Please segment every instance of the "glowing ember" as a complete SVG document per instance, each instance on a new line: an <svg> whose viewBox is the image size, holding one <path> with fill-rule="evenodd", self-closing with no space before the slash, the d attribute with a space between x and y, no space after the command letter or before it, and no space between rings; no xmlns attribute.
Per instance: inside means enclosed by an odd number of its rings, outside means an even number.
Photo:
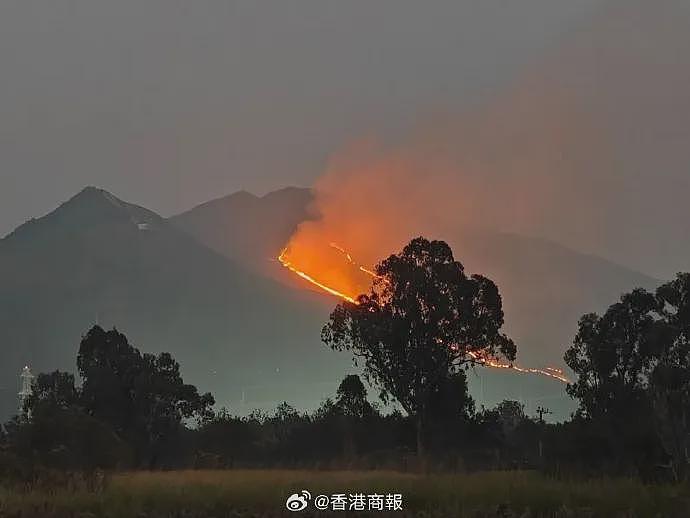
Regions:
<svg viewBox="0 0 690 518"><path fill-rule="evenodd" d="M562 369L551 367L546 367L543 369L526 367L522 367L508 362L502 362L497 359L471 352L467 354L476 362L484 366L501 369L510 369L520 373L540 375L554 379L566 384L570 383L570 380L566 377L564 372Z"/></svg>
<svg viewBox="0 0 690 518"><path fill-rule="evenodd" d="M555 367L547 367L543 369L519 366L508 362L503 362L493 357L470 351L467 355L476 363L487 367L499 369L507 369L526 374L531 374L543 376L565 383L570 383L563 370ZM289 257L287 246L280 253L278 260L283 266L313 285L330 294L357 305L356 294L348 294L343 290L329 286L328 281L324 279L318 279L295 266ZM351 267L371 277L378 277L376 273L356 263L350 254L343 247L331 242L328 246L343 255Z"/></svg>

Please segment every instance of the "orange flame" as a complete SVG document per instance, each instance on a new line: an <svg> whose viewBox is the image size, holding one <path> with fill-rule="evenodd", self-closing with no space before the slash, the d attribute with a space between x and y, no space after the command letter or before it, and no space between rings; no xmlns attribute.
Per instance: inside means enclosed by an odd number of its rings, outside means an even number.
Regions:
<svg viewBox="0 0 690 518"><path fill-rule="evenodd" d="M299 276L304 279L323 290L335 296L352 303L357 303L354 297L348 295L332 288L319 281L313 277L295 267L287 258L287 248L285 248L278 257L278 261L285 267Z"/></svg>
<svg viewBox="0 0 690 518"><path fill-rule="evenodd" d="M498 359L483 355L468 350L468 355L476 362L484 366L501 369L508 369L522 373L539 375L554 379L566 384L570 383L570 379L566 377L565 373L562 369L553 367L546 367L543 369L527 367L522 367L511 363L498 361Z"/></svg>
<svg viewBox="0 0 690 518"><path fill-rule="evenodd" d="M562 369L553 367L545 367L544 369L524 367L507 362L503 362L493 357L476 352L468 351L467 354L473 361L483 366L498 369L507 369L526 374L531 374L544 376L567 384L571 381L566 377L565 373ZM330 294L354 304L358 304L355 293L350 295L344 292L327 285L324 280L320 280L296 267L288 257L288 248L286 247L281 252L277 259L286 268L313 285ZM342 247L334 243L328 245L342 254L351 265L355 267L360 271L372 277L379 277L376 273L356 263L349 253Z"/></svg>

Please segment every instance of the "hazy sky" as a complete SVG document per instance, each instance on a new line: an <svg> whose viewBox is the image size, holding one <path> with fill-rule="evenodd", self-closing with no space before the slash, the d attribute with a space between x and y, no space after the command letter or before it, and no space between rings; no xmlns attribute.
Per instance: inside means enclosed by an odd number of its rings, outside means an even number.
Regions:
<svg viewBox="0 0 690 518"><path fill-rule="evenodd" d="M310 185L322 171L327 157L350 140L371 133L387 136L405 130L428 112L465 106L504 86L522 67L538 58L597 9L598 0L575 0L369 1L143 1L56 1L4 0L0 5L0 228L2 235L28 218L44 214L84 186L94 184L167 215L239 189L261 193L289 184Z"/></svg>
<svg viewBox="0 0 690 518"><path fill-rule="evenodd" d="M433 176L429 196L416 204L439 206L436 192L444 194L445 209L453 215L460 200L465 217L505 230L552 239L582 251L598 254L663 279L690 267L690 5L686 0L505 0L219 1L5 1L0 9L0 235L33 216L43 215L86 185L97 185L167 216L242 188L259 194L288 185L312 186L351 143L372 136L417 163L383 183L379 199L390 195L387 185L412 186L397 199L416 200L417 182Z"/></svg>

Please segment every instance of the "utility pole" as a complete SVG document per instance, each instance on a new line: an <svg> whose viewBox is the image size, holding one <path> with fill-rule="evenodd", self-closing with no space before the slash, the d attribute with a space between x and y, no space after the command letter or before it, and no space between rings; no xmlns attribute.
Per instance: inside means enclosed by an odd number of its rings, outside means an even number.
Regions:
<svg viewBox="0 0 690 518"><path fill-rule="evenodd" d="M544 422L543 416L553 413L550 410L543 407L540 405L535 409L539 416L539 423L540 427L539 436L538 446L539 450L539 458L542 459L543 457L543 439L542 441L543 436Z"/></svg>

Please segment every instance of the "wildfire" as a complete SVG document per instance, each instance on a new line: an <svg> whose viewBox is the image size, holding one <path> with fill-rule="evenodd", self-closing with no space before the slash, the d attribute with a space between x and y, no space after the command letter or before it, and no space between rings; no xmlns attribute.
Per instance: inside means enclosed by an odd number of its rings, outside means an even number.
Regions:
<svg viewBox="0 0 690 518"><path fill-rule="evenodd" d="M544 376L566 384L570 382L562 369L551 367L538 368L524 367L507 362L503 362L493 357L475 352L468 352L468 356L475 362L486 367L500 369L507 369L526 374L531 374ZM345 290L337 289L328 285L325 279L320 280L296 267L289 258L288 246L281 251L277 259L286 268L311 284L328 293L357 305L356 294L347 294ZM351 267L371 277L378 277L376 273L357 263L345 249L335 243L330 243L329 247L335 250L344 257Z"/></svg>
<svg viewBox="0 0 690 518"><path fill-rule="evenodd" d="M323 290L335 296L356 304L355 298L330 287L321 282L320 282L313 277L295 267L287 258L287 248L285 248L278 257L278 261L285 267L302 278Z"/></svg>
<svg viewBox="0 0 690 518"><path fill-rule="evenodd" d="M338 251L345 256L349 263L357 267L358 270L372 277L380 277L376 273L368 269L363 266L358 264L354 261L349 253L343 248L335 243L330 243L329 246L334 249Z"/></svg>
<svg viewBox="0 0 690 518"><path fill-rule="evenodd" d="M498 361L498 359L472 352L468 352L468 355L476 362L484 366L501 369L510 369L520 373L540 375L551 378L566 384L570 383L570 379L566 377L565 372L561 369L553 367L546 367L543 369L527 367L522 367L511 363Z"/></svg>

